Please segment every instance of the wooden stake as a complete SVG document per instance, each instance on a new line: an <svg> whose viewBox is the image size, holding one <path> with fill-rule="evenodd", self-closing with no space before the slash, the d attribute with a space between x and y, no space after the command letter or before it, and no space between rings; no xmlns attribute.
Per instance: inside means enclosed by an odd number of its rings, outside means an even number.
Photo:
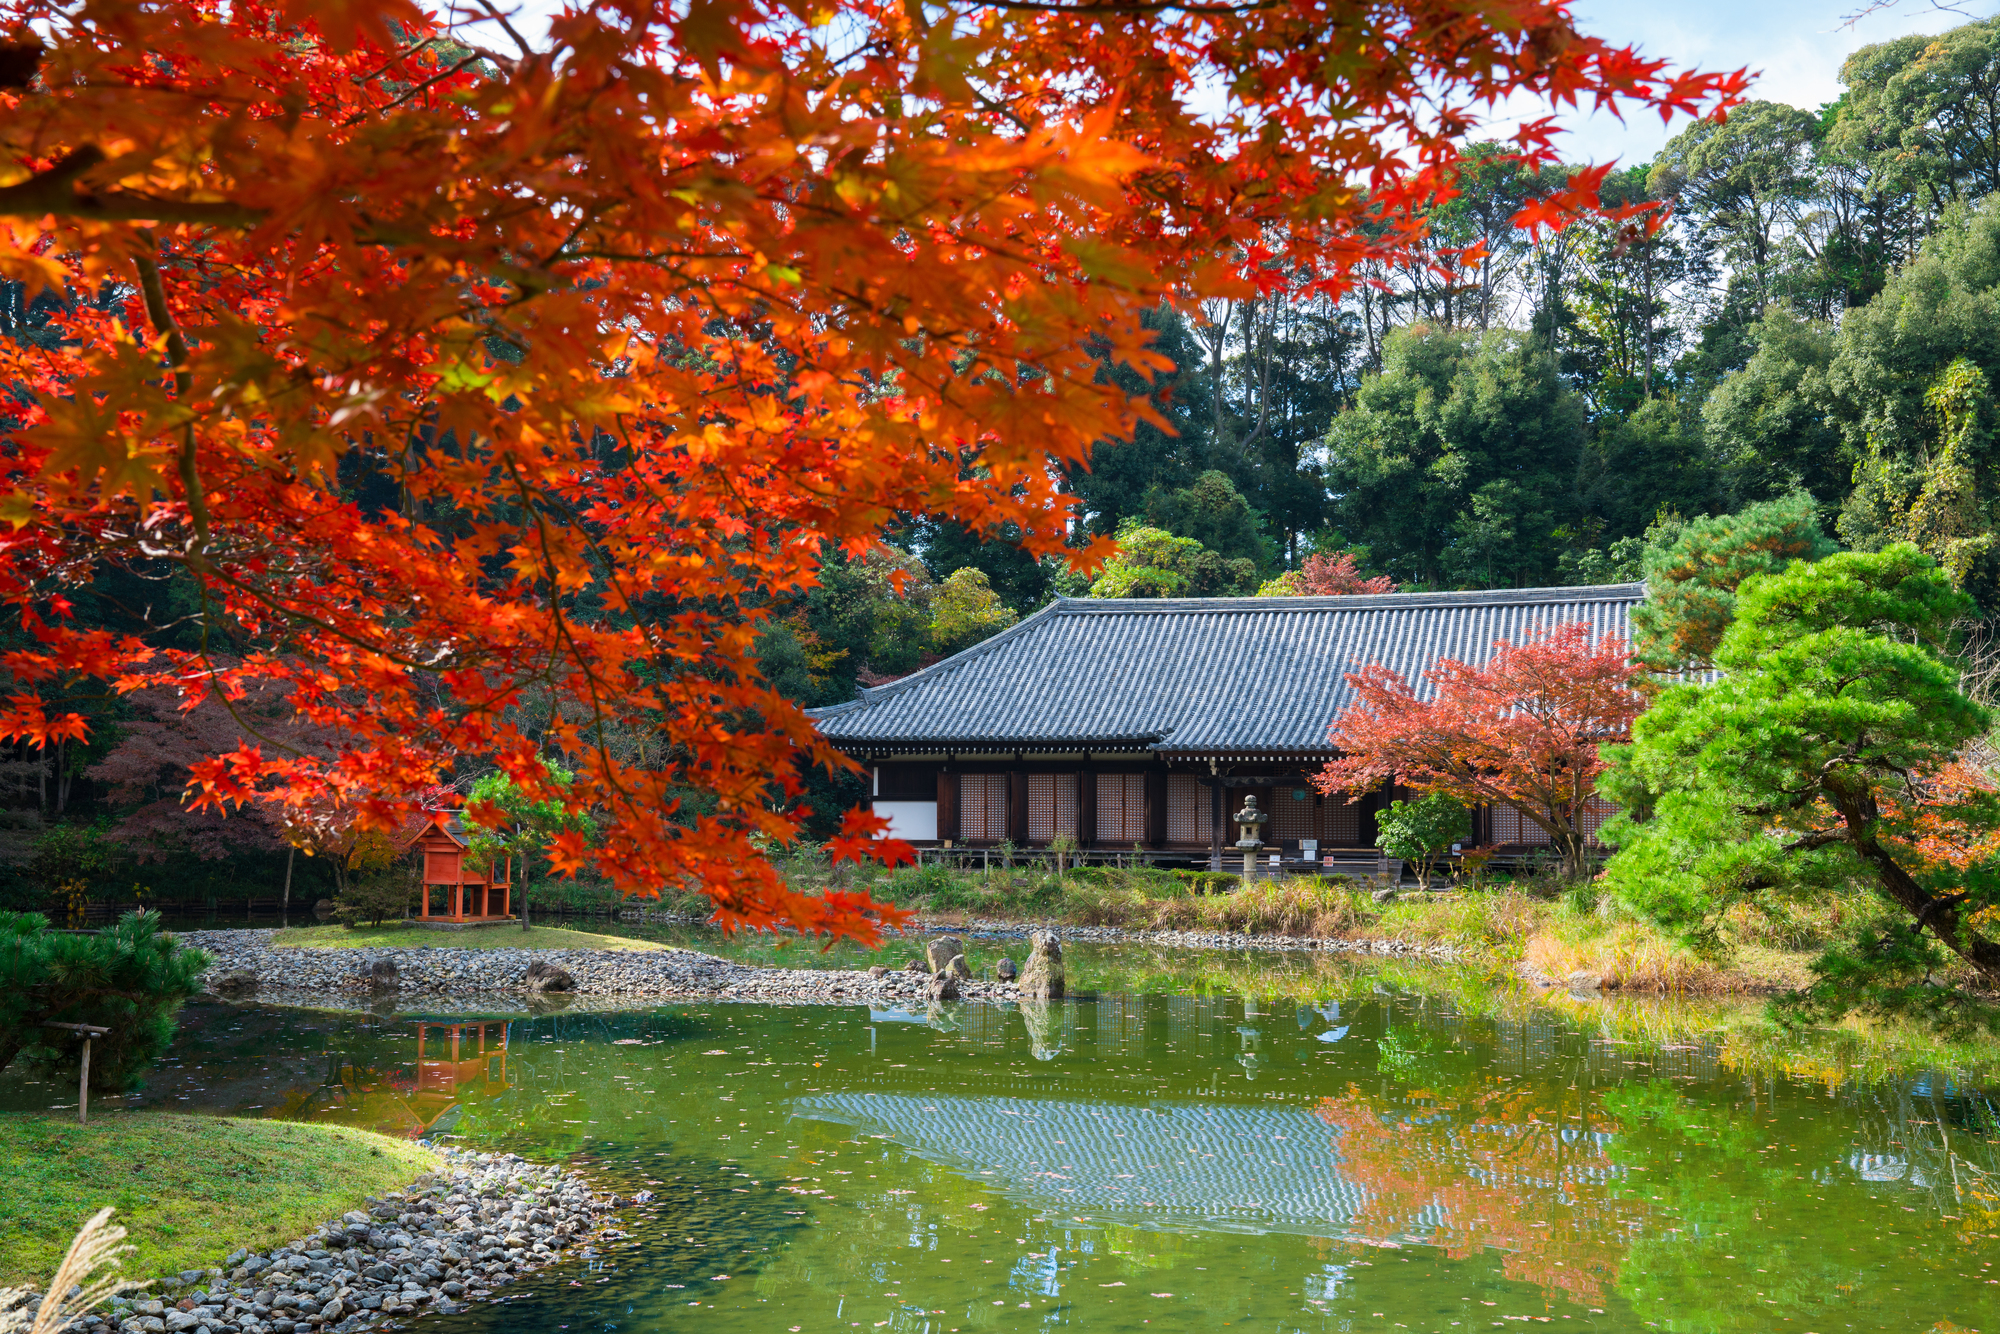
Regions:
<svg viewBox="0 0 2000 1334"><path fill-rule="evenodd" d="M87 1102L91 1047L91 1041L95 1037L108 1035L112 1030L106 1027L51 1021L45 1021L43 1026L64 1030L80 1035L83 1039L79 1093L79 1124L87 1124Z"/></svg>

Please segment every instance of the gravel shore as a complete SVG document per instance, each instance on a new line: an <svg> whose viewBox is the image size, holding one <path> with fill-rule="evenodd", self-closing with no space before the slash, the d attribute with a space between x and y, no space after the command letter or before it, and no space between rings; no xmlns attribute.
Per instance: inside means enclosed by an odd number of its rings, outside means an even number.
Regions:
<svg viewBox="0 0 2000 1334"><path fill-rule="evenodd" d="M1144 930L1107 926L1076 926L1057 921L1019 921L979 918L948 920L917 918L912 921L913 940L944 934L992 939L1026 939L1036 932L1053 932L1066 942L1148 944L1190 949L1237 951L1252 950L1354 954L1451 960L1461 956L1455 947L1393 940L1166 930ZM640 909L627 909L620 918L624 921L684 926L704 926L704 918Z"/></svg>
<svg viewBox="0 0 2000 1334"><path fill-rule="evenodd" d="M383 994L374 977L378 960L395 965L396 985L386 993L403 997L459 997L474 993L519 995L530 990L528 975L531 965L549 965L569 975L571 995L594 997L710 998L800 1004L912 1003L928 999L932 978L928 972L889 971L878 977L867 971L762 968L676 948L649 951L428 948L274 948L268 929L180 932L180 939L213 955L209 979L237 971L254 974L259 999L320 995L367 997ZM957 999L992 1001L1015 999L1014 986L972 978L957 981Z"/></svg>
<svg viewBox="0 0 2000 1334"><path fill-rule="evenodd" d="M328 1223L308 1237L262 1254L240 1250L228 1257L226 1270L189 1271L141 1292L118 1297L66 1327L77 1334L344 1334L432 1311L447 1314L487 1297L499 1286L562 1259L595 1254L592 1242L625 1238L612 1211L648 1200L595 1195L582 1176L506 1154L485 1154L445 1147L446 1168ZM0 1290L0 1334L28 1329L42 1295L26 1289Z"/></svg>

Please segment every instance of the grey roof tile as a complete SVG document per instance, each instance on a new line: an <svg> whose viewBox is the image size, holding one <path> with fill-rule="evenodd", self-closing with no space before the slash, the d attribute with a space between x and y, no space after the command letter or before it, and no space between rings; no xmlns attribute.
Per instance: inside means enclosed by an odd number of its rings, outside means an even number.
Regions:
<svg viewBox="0 0 2000 1334"><path fill-rule="evenodd" d="M1421 686L1423 673L1442 657L1483 664L1496 640L1518 640L1539 626L1583 620L1597 633L1629 638L1631 609L1644 597L1642 583L1591 587L1390 594L1324 598L1061 599L993 638L905 678L862 692L856 701L812 711L824 736L847 748L1149 748L1170 754L1327 752L1326 728L1352 699L1344 675L1376 662Z"/></svg>

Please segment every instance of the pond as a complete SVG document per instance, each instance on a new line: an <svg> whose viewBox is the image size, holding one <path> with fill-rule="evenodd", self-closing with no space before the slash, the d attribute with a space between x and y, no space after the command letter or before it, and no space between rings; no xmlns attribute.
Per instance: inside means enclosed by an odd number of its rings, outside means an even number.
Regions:
<svg viewBox="0 0 2000 1334"><path fill-rule="evenodd" d="M1030 1009L957 1006L925 1013L705 1003L617 1013L347 1015L263 1007L190 1007L180 1041L139 1102L183 1110L331 1121L584 1164L622 1194L654 1190L656 1203L624 1215L637 1242L518 1284L508 1301L421 1323L441 1334L697 1330L721 1334L856 1330L919 1334L1051 1328L1081 1331L1477 1331L1530 1324L1590 1331L1955 1331L2000 1329L2000 1127L1988 1096L1942 1074L1867 1079L1819 1060L1751 1066L1716 1041L1634 1041L1544 1006L1480 1006L1454 984L1281 959L1285 995L1109 993ZM9 1082L0 1105L56 1101L54 1089Z"/></svg>

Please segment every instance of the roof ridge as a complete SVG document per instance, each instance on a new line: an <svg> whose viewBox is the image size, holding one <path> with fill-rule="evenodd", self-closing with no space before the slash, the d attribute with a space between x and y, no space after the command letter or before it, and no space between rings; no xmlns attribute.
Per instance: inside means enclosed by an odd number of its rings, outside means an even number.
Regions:
<svg viewBox="0 0 2000 1334"><path fill-rule="evenodd" d="M857 705L883 699L921 682L940 679L959 666L993 651L1040 621L1052 617L1057 611L1061 598L1028 615L991 637L927 666L879 686L857 688L857 698L847 703Z"/></svg>
<svg viewBox="0 0 2000 1334"><path fill-rule="evenodd" d="M1643 601L1646 585L1641 581L1618 584L1483 590L1455 590L1319 596L1260 596L1192 598L1137 598L1115 599L1058 597L1050 606L1065 614L1139 614L1152 613L1359 610L1432 606L1531 605L1572 602Z"/></svg>

